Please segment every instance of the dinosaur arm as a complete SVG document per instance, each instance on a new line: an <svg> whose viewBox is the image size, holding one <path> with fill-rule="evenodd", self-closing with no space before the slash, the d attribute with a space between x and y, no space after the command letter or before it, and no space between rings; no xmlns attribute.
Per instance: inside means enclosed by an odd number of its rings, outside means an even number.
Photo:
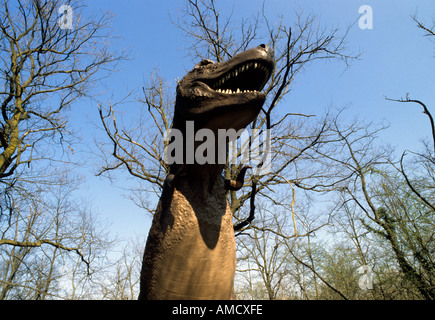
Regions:
<svg viewBox="0 0 435 320"><path fill-rule="evenodd" d="M248 165L243 167L235 180L225 179L224 185L226 190L233 190L237 191L237 190L241 189L244 183L244 179L245 175L247 169L252 168L252 167Z"/></svg>

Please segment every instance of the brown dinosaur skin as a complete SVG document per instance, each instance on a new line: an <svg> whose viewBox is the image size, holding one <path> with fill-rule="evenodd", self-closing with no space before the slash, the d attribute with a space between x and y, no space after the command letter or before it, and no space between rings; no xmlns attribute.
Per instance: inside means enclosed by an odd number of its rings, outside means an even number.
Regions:
<svg viewBox="0 0 435 320"><path fill-rule="evenodd" d="M214 189L204 202L198 202L196 194L192 192L186 180L177 180L173 189L171 202L168 207L164 209L164 204L160 201L154 218L154 222L149 234L144 258L145 262L142 271L142 283L146 283L146 286L141 288L141 299L228 299L232 298L233 282L236 262L234 233L232 221L232 214L226 202L225 193L219 192L219 188L224 190L222 180L214 185Z"/></svg>
<svg viewBox="0 0 435 320"><path fill-rule="evenodd" d="M236 260L235 239L231 211L226 199L226 187L235 190L243 185L244 168L236 181L224 180L221 174L225 164L194 164L174 163L164 185L148 237L143 260L139 299L232 299ZM233 128L237 130L245 127L257 117L265 100L265 94L260 91L268 79L274 66L272 51L266 46L262 45L242 53L223 63L213 63L207 60L200 63L178 83L173 127L183 132L187 120L194 121L195 131L204 128L213 130ZM237 88L251 91L231 94L221 93L220 89L230 89L235 92ZM234 70L242 71L242 66L251 66L252 70L237 77ZM219 79L226 79L227 88ZM232 78L225 78L226 74L233 74ZM257 70L253 67L262 64Z"/></svg>

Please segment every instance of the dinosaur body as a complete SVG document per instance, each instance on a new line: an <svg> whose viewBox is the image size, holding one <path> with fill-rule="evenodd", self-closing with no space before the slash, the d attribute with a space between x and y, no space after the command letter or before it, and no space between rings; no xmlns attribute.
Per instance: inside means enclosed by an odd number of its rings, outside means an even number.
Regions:
<svg viewBox="0 0 435 320"><path fill-rule="evenodd" d="M144 257L144 266L142 280L148 285L141 290L142 298L163 299L228 299L232 296L233 282L236 262L234 233L232 221L232 214L226 202L224 193L218 192L219 188L223 189L223 183L216 183L212 194L200 205L195 205L197 196L191 190L186 181L179 181L175 184L169 209L161 210L164 203L160 202L154 219L158 222L151 228Z"/></svg>
<svg viewBox="0 0 435 320"><path fill-rule="evenodd" d="M226 189L237 190L243 185L243 177L247 168L243 168L236 180L224 180L221 174L225 165L217 162L202 164L187 162L185 153L181 162L171 164L170 172L166 180L147 240L141 274L141 288L139 299L231 299L233 295L233 286L236 262L236 253L232 214L226 199ZM216 135L219 129L243 129L256 118L265 100L265 94L260 91L267 81L274 67L273 54L268 46L262 45L237 55L225 62L217 63L207 60L201 62L178 83L173 126L185 134L186 121L194 121L196 131L204 128L212 130ZM218 143L224 143L228 141L216 141L216 151ZM194 148L198 147L199 143L195 143ZM184 140L192 138L184 136Z"/></svg>

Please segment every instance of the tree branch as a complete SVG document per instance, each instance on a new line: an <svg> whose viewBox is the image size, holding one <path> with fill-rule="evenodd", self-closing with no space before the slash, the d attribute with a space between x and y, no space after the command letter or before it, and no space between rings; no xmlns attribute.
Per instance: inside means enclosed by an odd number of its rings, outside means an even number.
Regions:
<svg viewBox="0 0 435 320"><path fill-rule="evenodd" d="M429 119L431 127L432 135L432 140L433 144L434 152L433 156L435 161L435 125L433 117L429 110L425 104L419 100L411 99L410 100L409 95L407 92L405 99L401 98L402 99L393 99L385 97L386 100L405 103L411 102L412 103L416 103L422 106L423 108L423 113L427 115Z"/></svg>
<svg viewBox="0 0 435 320"><path fill-rule="evenodd" d="M43 245L44 244L50 245L56 248L64 250L71 252L72 251L79 255L82 261L86 264L87 268L88 275L90 275L90 262L86 260L83 254L81 253L79 248L73 248L67 247L59 243L51 241L52 240L43 239L36 241L19 241L7 239L0 239L0 246L3 245L10 245L20 247L39 247Z"/></svg>

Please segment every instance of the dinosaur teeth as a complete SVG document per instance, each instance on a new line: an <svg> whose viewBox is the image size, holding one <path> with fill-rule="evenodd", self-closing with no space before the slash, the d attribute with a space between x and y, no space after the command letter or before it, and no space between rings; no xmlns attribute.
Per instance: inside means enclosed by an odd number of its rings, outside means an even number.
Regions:
<svg viewBox="0 0 435 320"><path fill-rule="evenodd" d="M229 94L242 93L246 93L257 92L257 90L241 90L238 88L234 91L230 89L216 89L216 92L220 93Z"/></svg>
<svg viewBox="0 0 435 320"><path fill-rule="evenodd" d="M260 62L246 62L246 63L238 67L227 72L226 74L222 75L220 79L215 82L211 87L216 88L216 92L228 94L243 93L257 92L257 90L241 90L240 88L234 89L219 89L223 87L226 82L228 87L233 85L228 85L228 80L229 81L232 81L233 78L238 77L242 73L251 69L255 69L260 70L268 75L269 74L269 70L267 66Z"/></svg>
<svg viewBox="0 0 435 320"><path fill-rule="evenodd" d="M248 62L230 71L229 72L225 74L218 80L214 83L213 87L216 88L223 87L223 84L231 79L235 77L237 77L242 73L249 70L250 69L255 69L260 70L268 74L269 72L267 66L263 64L260 62ZM226 89L224 89L220 92L227 93ZM236 92L232 92L232 91L229 93L238 93Z"/></svg>

